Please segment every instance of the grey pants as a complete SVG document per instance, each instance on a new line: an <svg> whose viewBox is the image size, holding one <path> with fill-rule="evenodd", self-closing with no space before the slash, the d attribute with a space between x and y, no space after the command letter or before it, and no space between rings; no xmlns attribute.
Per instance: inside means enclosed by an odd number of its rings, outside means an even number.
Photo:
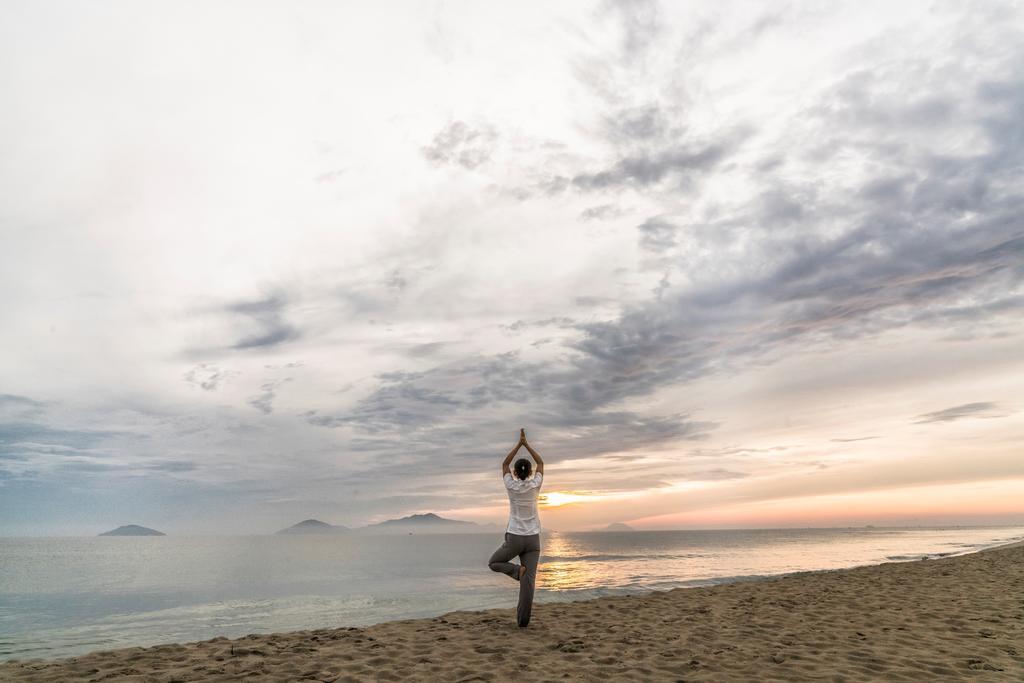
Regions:
<svg viewBox="0 0 1024 683"><path fill-rule="evenodd" d="M504 573L520 582L517 612L517 622L520 627L526 627L530 621L537 569L540 552L540 534L526 535L518 535L506 532L504 536L504 543L490 556L489 565L491 570ZM520 566L525 566L527 570L520 581L519 577ZM520 559L520 564L509 563L509 560L518 555Z"/></svg>

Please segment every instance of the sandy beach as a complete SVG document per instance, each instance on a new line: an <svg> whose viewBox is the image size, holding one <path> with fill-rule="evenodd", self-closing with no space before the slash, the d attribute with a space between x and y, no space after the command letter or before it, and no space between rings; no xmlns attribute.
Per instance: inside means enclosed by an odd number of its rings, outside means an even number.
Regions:
<svg viewBox="0 0 1024 683"><path fill-rule="evenodd" d="M529 629L516 627L513 608L450 613L435 618L393 621L362 628L313 630L98 652L68 659L12 661L0 664L1 680L67 681L310 680L329 681L370 680L497 681L523 677L539 681L584 680L926 680L949 679L1024 680L1024 544L1014 544L959 557L884 564L836 571L803 573L770 579L568 603L537 604Z"/></svg>

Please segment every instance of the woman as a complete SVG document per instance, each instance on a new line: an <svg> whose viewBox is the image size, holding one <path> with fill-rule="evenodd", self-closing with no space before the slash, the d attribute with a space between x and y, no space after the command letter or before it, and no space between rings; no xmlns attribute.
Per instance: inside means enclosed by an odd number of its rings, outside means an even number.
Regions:
<svg viewBox="0 0 1024 683"><path fill-rule="evenodd" d="M525 430L521 429L520 441L507 455L502 464L502 473L510 504L510 514L503 544L492 554L488 566L494 571L505 573L520 583L517 619L519 627L526 627L530 619L538 561L540 552L540 523L537 505L537 498L543 478L544 464L542 458L526 441ZM536 473L531 477L531 462L523 457L515 462L515 478L511 473L509 465L516 453L524 445L538 464ZM508 562L511 558L518 555L520 560L519 564Z"/></svg>

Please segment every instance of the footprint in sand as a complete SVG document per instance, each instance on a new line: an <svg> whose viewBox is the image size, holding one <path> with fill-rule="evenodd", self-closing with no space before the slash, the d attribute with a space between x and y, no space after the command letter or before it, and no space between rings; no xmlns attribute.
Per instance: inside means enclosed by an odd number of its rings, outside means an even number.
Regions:
<svg viewBox="0 0 1024 683"><path fill-rule="evenodd" d="M991 664L982 658L968 658L967 663L968 667L973 670L1002 671L1004 670Z"/></svg>

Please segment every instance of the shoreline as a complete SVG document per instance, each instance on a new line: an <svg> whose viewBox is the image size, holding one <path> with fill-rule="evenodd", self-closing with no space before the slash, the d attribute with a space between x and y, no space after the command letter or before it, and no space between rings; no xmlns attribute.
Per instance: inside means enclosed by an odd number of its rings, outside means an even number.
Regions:
<svg viewBox="0 0 1024 683"><path fill-rule="evenodd" d="M258 634L268 635L320 628L335 629L350 627L365 628L390 621L431 618L454 611L479 611L502 608L504 601L464 601L446 605L442 609L394 611L390 614L364 615L349 614L340 620L336 613L317 605L310 605L317 614L292 623L268 625L257 619L236 618L226 629L204 628L201 633L187 627L187 621L169 624L167 630L149 629L135 632L122 628L123 633L106 634L96 633L76 644L62 631L39 632L31 647L17 647L17 634L0 657L0 662L37 660L50 661L80 657L103 651L142 647L148 648L166 644L198 642L220 637L231 640ZM684 572L675 580L666 580L645 584L623 584L539 591L534 604L580 602L601 598L640 595L677 589L689 589L763 580L793 575L842 570L893 562L904 562L960 556L1024 541L1024 527L1011 527L962 527L987 529L1000 528L1013 529L1016 534L970 543L942 543L941 546L956 546L951 551L935 547L929 551L899 554L903 549L889 548L890 554L856 560L849 558L850 564L819 562L817 567L769 570L765 572L683 578L691 572ZM905 531L906 527L880 527L871 531ZM778 529L732 530L776 533ZM566 559L556 555L548 558L548 563ZM461 536L466 534L438 534L442 537ZM132 616L144 616L161 613L157 611ZM718 530L700 530L714 534ZM856 531L858 527L841 528ZM940 527L939 531L951 531Z"/></svg>
<svg viewBox="0 0 1024 683"><path fill-rule="evenodd" d="M536 603L530 628L518 629L511 608L451 612L435 617L381 622L370 626L296 631L100 651L72 658L0 661L0 678L7 680L177 680L251 678L288 681L310 676L323 680L493 680L522 675L547 680L610 678L618 680L784 679L983 678L990 680L1024 680L1024 610L1018 597L1024 593L1024 540L934 559L904 560L839 569L811 570L711 585L574 601Z"/></svg>

